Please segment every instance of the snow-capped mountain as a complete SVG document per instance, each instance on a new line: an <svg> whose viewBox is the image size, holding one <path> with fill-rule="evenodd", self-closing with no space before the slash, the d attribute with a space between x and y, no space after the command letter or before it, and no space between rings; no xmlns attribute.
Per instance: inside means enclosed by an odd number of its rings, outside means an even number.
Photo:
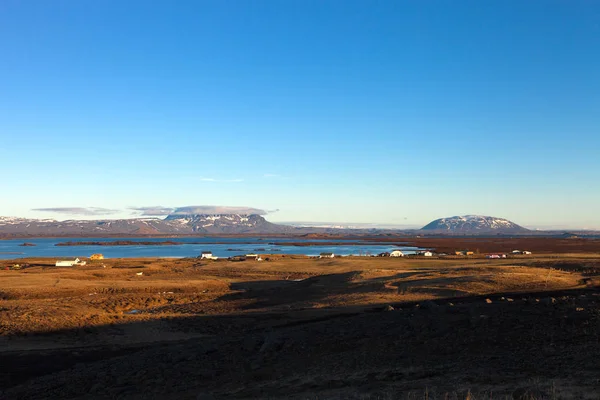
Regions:
<svg viewBox="0 0 600 400"><path fill-rule="evenodd" d="M59 221L48 219L31 219L12 217L0 217L0 234L4 236L15 236L28 235L35 236L64 235L85 236L117 235L121 234L128 235L192 234L197 233L215 234L262 233L302 233L300 228L274 224L267 221L260 215L225 214L219 215L206 214L200 215L196 214L184 215L173 214L168 216L164 219L154 218L143 218L108 220L71 220Z"/></svg>
<svg viewBox="0 0 600 400"><path fill-rule="evenodd" d="M469 234L480 234L485 233L504 234L526 233L530 231L506 219L488 216L469 215L436 219L422 228L423 231L442 233Z"/></svg>
<svg viewBox="0 0 600 400"><path fill-rule="evenodd" d="M274 224L267 221L261 216L254 214L173 214L166 217L163 221L168 224L178 227L184 226L189 229L194 233L284 233L295 229L289 226Z"/></svg>
<svg viewBox="0 0 600 400"><path fill-rule="evenodd" d="M56 222L55 220L51 219L30 219L15 217L6 217L0 216L0 226L5 225L12 225L24 223L29 223L33 221L38 222Z"/></svg>

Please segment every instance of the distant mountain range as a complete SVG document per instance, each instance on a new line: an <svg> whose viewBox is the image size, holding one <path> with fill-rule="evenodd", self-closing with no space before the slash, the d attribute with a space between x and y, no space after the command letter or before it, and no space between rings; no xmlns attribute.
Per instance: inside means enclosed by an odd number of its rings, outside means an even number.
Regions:
<svg viewBox="0 0 600 400"><path fill-rule="evenodd" d="M72 220L60 221L49 219L30 219L10 217L0 217L0 237L47 236L97 237L106 236L184 235L205 234L209 235L232 234L282 234L286 235L323 234L354 234L363 235L368 234L407 235L560 235L566 231L531 231L508 220L501 218L486 216L468 215L437 219L419 229L385 229L381 227L362 225L353 226L343 225L297 226L271 223L261 216L254 214L172 214L163 219L155 218L141 218L110 220Z"/></svg>
<svg viewBox="0 0 600 400"><path fill-rule="evenodd" d="M429 233L446 233L467 235L488 234L526 234L532 231L506 219L488 216L470 215L464 216L457 216L446 218L442 218L435 220L425 226L420 230Z"/></svg>
<svg viewBox="0 0 600 400"><path fill-rule="evenodd" d="M94 236L123 234L128 235L146 235L219 234L243 234L248 233L275 234L312 232L314 230L274 224L267 221L260 215L226 214L221 215L207 214L201 214L181 215L175 214L162 219L154 218L142 218L111 220L71 220L61 221L46 219L30 219L7 217L0 217L0 234L5 236L32 235L48 236L52 235L63 236L68 235L83 236L87 235Z"/></svg>

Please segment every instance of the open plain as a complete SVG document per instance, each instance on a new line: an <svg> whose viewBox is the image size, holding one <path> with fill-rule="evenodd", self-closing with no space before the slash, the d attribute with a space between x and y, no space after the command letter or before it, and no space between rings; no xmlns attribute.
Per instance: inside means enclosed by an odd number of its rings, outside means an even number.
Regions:
<svg viewBox="0 0 600 400"><path fill-rule="evenodd" d="M349 257L326 259L275 255L262 262L188 259L106 259L71 268L55 268L53 259L0 260L0 399L89 398L292 399L541 398L600 398L600 290L600 254L574 253L487 260L482 258L405 258ZM25 266L19 270L5 270L17 262Z"/></svg>

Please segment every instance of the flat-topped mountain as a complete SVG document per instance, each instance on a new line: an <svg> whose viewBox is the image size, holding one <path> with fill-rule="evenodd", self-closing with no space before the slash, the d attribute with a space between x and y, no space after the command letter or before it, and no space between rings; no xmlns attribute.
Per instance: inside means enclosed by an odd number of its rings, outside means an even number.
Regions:
<svg viewBox="0 0 600 400"><path fill-rule="evenodd" d="M275 224L267 221L264 217L254 214L173 214L166 217L162 222L177 227L184 227L194 233L282 233L294 231L295 228L288 226Z"/></svg>
<svg viewBox="0 0 600 400"><path fill-rule="evenodd" d="M425 226L420 230L432 233L461 234L512 234L527 233L531 231L506 219L488 216L469 215L458 216L436 219Z"/></svg>
<svg viewBox="0 0 600 400"><path fill-rule="evenodd" d="M285 225L280 225L268 222L262 216L253 214L172 214L163 219L155 218L142 218L107 220L69 220L61 221L46 219L32 219L8 217L0 217L0 234L7 236L29 235L34 236L66 235L81 236L89 235L93 236L112 235L166 235L173 234L180 235L185 234L252 234L307 233L308 229L297 228Z"/></svg>

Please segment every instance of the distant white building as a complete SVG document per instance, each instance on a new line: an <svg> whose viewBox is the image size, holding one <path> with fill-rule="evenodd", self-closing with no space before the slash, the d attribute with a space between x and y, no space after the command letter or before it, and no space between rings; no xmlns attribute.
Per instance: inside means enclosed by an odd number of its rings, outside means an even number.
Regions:
<svg viewBox="0 0 600 400"><path fill-rule="evenodd" d="M491 259L496 259L507 258L506 254L498 254L494 253L496 254L488 254L487 253L486 258Z"/></svg>
<svg viewBox="0 0 600 400"><path fill-rule="evenodd" d="M320 253L319 258L333 258L335 257L334 253Z"/></svg>
<svg viewBox="0 0 600 400"><path fill-rule="evenodd" d="M201 254L201 259L206 259L215 260L219 258L215 256L214 257L211 251L203 251Z"/></svg>
<svg viewBox="0 0 600 400"><path fill-rule="evenodd" d="M76 259L62 260L57 260L55 264L55 266L60 267L71 267L77 265L85 265L87 261L82 261L78 258L74 258Z"/></svg>
<svg viewBox="0 0 600 400"><path fill-rule="evenodd" d="M419 256L432 257L434 253L428 250L421 250L423 251L418 251L416 254Z"/></svg>
<svg viewBox="0 0 600 400"><path fill-rule="evenodd" d="M389 253L390 258L391 257L403 257L404 255L402 251L398 250L394 250Z"/></svg>
<svg viewBox="0 0 600 400"><path fill-rule="evenodd" d="M530 255L533 253L530 251L523 251L522 254L526 255Z"/></svg>

